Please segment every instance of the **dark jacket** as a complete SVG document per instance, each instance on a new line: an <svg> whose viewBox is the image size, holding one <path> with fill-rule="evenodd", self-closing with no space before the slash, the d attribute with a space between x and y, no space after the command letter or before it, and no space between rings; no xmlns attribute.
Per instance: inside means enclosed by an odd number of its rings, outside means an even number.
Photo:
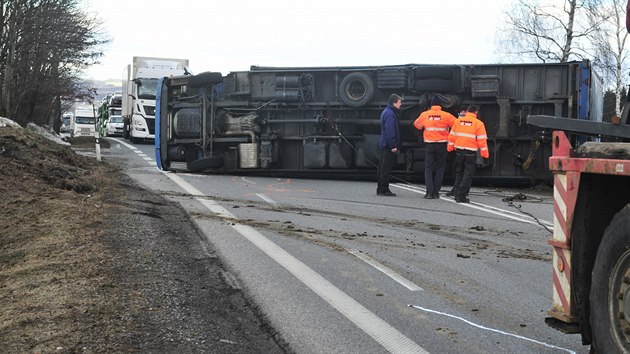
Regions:
<svg viewBox="0 0 630 354"><path fill-rule="evenodd" d="M379 144L379 148L390 150L394 148L400 148L399 118L399 110L392 106L388 105L381 114L380 118L381 132Z"/></svg>

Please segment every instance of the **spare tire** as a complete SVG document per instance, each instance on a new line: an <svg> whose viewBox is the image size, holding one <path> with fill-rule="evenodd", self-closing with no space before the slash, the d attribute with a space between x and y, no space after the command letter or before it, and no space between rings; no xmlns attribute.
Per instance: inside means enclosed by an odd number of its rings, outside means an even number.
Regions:
<svg viewBox="0 0 630 354"><path fill-rule="evenodd" d="M351 107L360 107L365 105L371 101L375 92L375 87L373 81L366 73L354 72L343 78L340 84L340 98L345 104Z"/></svg>
<svg viewBox="0 0 630 354"><path fill-rule="evenodd" d="M188 79L188 86L195 88L206 87L222 82L223 80L221 73L217 72L204 72L193 76Z"/></svg>

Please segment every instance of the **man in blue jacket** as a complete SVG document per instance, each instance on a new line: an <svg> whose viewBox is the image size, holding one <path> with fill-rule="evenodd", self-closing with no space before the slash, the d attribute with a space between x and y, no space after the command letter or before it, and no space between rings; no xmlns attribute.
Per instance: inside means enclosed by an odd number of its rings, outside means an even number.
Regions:
<svg viewBox="0 0 630 354"><path fill-rule="evenodd" d="M399 112L402 102L402 98L396 94L392 94L388 100L388 105L381 114L380 119L381 132L379 146L381 151L380 160L377 173L377 195L382 196L395 196L397 195L389 190L389 183L391 171L396 160L396 155L400 146L399 119Z"/></svg>

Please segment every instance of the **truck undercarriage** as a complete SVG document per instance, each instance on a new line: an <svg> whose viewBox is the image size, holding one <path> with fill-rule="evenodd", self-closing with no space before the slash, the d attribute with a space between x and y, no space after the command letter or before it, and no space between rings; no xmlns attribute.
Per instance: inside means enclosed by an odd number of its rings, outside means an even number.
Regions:
<svg viewBox="0 0 630 354"><path fill-rule="evenodd" d="M410 65L376 67L306 68L268 68L254 67L249 71L231 73L224 77L217 73L203 73L196 76L173 77L162 80L158 87L156 132L161 168L170 170L199 171L210 169L214 172L334 176L373 176L378 163L379 117L390 94L397 93L403 97L400 118L402 145L394 171L397 176L422 177L424 168L424 148L421 134L411 125L420 113L428 108L432 97L440 96L444 109L456 115L462 107L472 104L481 106L480 116L487 128L491 159L479 159L478 177L530 183L552 179L546 162L551 153L551 131L533 127L525 122L528 115L561 115L583 120L601 119L595 99L598 87L596 77L591 76L588 61L561 64L489 65L466 66Z"/></svg>

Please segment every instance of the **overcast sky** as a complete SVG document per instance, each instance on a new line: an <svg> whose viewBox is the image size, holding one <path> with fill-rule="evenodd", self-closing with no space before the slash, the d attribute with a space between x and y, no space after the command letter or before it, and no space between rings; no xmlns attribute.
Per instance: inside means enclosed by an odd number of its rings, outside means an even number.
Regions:
<svg viewBox="0 0 630 354"><path fill-rule="evenodd" d="M234 0L217 1L211 0L86 0L88 12L98 15L104 22L104 29L112 42L106 47L100 64L86 71L88 77L96 80L121 79L125 66L131 62L133 56L144 56L189 59L191 72L216 71L226 74L231 71L248 70L251 65L272 66L335 66L417 64L469 64L497 62L494 53L496 28L509 1L441 0L437 1L419 0L378 1L336 0L297 1L271 0L250 1Z"/></svg>

